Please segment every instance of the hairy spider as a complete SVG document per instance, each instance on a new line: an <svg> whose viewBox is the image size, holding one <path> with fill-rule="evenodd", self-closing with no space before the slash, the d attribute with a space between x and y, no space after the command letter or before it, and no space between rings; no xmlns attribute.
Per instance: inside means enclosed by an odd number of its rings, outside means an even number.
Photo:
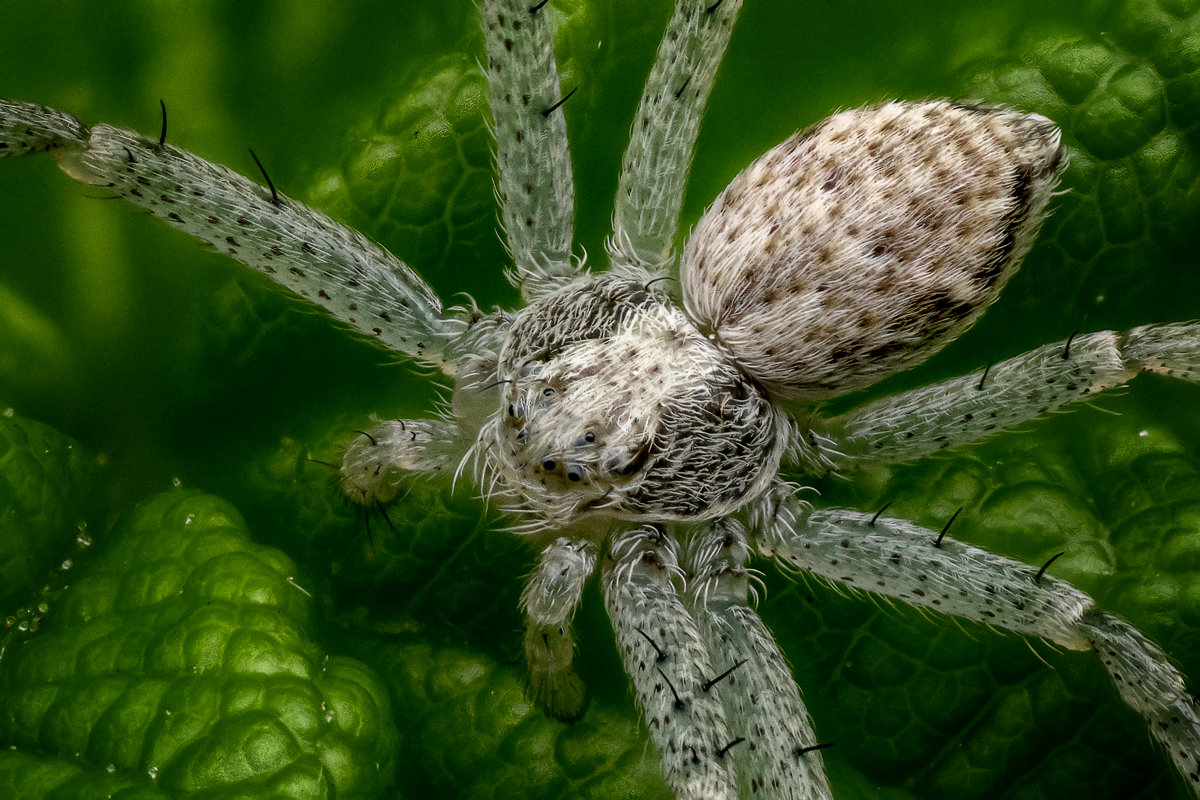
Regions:
<svg viewBox="0 0 1200 800"><path fill-rule="evenodd" d="M783 657L752 609L752 550L816 577L1047 639L1064 648L1101 650L1125 701L1141 713L1193 787L1200 730L1182 679L1155 645L1046 570L1000 558L884 513L811 508L779 469L819 474L914 458L991 434L1150 370L1194 379L1199 330L1188 324L1142 327L1123 333L1083 333L956 380L874 401L823 421L810 408L918 363L964 331L997 295L1037 233L1061 165L1059 134L1050 120L1001 108L940 102L884 103L836 115L774 148L737 178L701 219L681 255L674 254L677 220L698 126L740 2L678 3L636 117L618 191L607 271L586 272L572 251L573 191L550 28L543 3L484 2L503 223L526 308L514 313L445 308L416 274L370 242L279 194L152 138L100 125L89 129L64 113L25 103L0 105L0 137L7 155L52 149L68 174L112 190L276 280L399 353L439 368L456 380L451 412L439 418L385 423L351 442L342 464L343 489L364 506L389 501L409 471L466 471L546 549L522 596L532 691L553 715L572 719L584 709L570 624L585 581L599 564L618 642L672 790L682 797L733 796L740 786L764 795L829 797L819 747Z"/></svg>

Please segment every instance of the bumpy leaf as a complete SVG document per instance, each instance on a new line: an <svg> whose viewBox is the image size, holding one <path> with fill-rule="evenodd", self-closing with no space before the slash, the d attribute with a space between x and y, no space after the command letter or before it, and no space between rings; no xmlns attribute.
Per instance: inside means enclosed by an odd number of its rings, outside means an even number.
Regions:
<svg viewBox="0 0 1200 800"><path fill-rule="evenodd" d="M637 723L632 708L596 710L575 726L553 722L526 697L522 678L514 671L471 648L438 644L420 636L403 635L358 641L354 650L381 666L404 717L405 753L422 769L403 772L399 788L410 797L546 798L578 797L599 800L628 797L669 798L653 760L644 757L644 743L628 734Z"/></svg>
<svg viewBox="0 0 1200 800"><path fill-rule="evenodd" d="M279 551L250 543L238 514L222 500L193 492L171 492L137 507L100 545L100 551L54 607L40 632L9 650L0 664L0 738L9 748L0 752L0 773L8 773L15 797L65 796L88 797L106 791L202 798L372 798L392 781L398 740L386 692L372 671L356 660L325 653L312 639L311 597L296 576L295 565Z"/></svg>
<svg viewBox="0 0 1200 800"><path fill-rule="evenodd" d="M79 535L86 535L86 514L92 480L91 462L79 445L45 425L13 415L0 413L0 607L9 618L8 624L30 625L37 609L27 609L25 614L13 616L18 606L31 600L46 582L55 582L54 575L69 556Z"/></svg>
<svg viewBox="0 0 1200 800"><path fill-rule="evenodd" d="M357 146L347 149L341 166L318 177L313 201L380 240L400 243L398 254L408 262L422 265L424 277L446 288L454 287L454 267L489 252L499 262L504 254L495 234L490 137L485 122L487 111L487 85L470 52L471 36L465 36L456 51L440 57L400 83L408 92L388 99L376 117L350 134Z"/></svg>
<svg viewBox="0 0 1200 800"><path fill-rule="evenodd" d="M960 79L963 94L1038 112L1062 124L1069 161L1064 183L1070 190L1058 199L1043 236L1045 242L1037 270L1027 270L1013 283L1010 294L1030 296L1051 280L1068 288L1063 311L1082 322L1117 303L1116 325L1145 323L1148 308L1156 319L1179 319L1195 314L1194 299L1200 292L1200 271L1191 267L1198 235L1195 221L1200 212L1200 132L1194 106L1200 95L1200 11L1195 4L1130 0L1115 4L1099 20L1101 27L1068 33L1031 26L1015 49L977 60L964 69ZM1180 263L1174 292L1163 293L1159 284L1143 279L1164 262Z"/></svg>

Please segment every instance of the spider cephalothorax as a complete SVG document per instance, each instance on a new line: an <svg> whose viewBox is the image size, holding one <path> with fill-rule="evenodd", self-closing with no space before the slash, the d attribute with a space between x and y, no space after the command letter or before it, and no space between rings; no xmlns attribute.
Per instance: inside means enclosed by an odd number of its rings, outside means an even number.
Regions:
<svg viewBox="0 0 1200 800"><path fill-rule="evenodd" d="M629 521L707 520L728 514L762 491L778 469L786 427L762 390L688 320L663 291L626 277L585 277L539 300L518 315L501 351L498 374L504 382L501 414L486 425L481 441L503 483L499 490L544 517L546 525L562 527L587 514Z"/></svg>
<svg viewBox="0 0 1200 800"><path fill-rule="evenodd" d="M456 382L451 402L441 416L385 422L355 437L341 461L341 485L351 500L369 506L389 502L412 472L454 473L473 463L482 493L522 518L515 530L535 533L543 551L521 597L531 694L556 718L574 720L588 707L573 662L572 616L597 565L619 650L671 788L681 798L832 797L816 735L783 654L753 608L752 552L814 578L1098 653L1123 700L1140 715L1200 797L1200 719L1183 677L1160 648L1082 592L1048 573L880 512L812 507L789 479L798 471L852 473L861 466L910 460L993 434L1148 371L1200 380L1200 323L1178 323L1077 335L958 378L868 402L830 419L796 404L838 397L923 360L971 325L1000 292L1041 225L1063 160L1058 129L1046 118L1005 108L940 101L884 103L836 114L769 151L733 180L697 224L680 256L675 249L680 204L703 109L741 3L737 0L678 0L640 104L616 193L608 272L588 273L572 252L573 182L546 2L482 1L502 219L526 308L517 312L446 309L415 272L361 235L286 197L164 142L107 126L86 127L66 113L28 103L0 102L0 156L52 150L71 175L111 190L278 281L394 351L436 367Z"/></svg>

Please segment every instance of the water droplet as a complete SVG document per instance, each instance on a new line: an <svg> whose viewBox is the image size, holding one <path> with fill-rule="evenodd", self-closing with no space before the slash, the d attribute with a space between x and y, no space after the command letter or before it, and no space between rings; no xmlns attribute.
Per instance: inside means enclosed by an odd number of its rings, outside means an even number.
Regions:
<svg viewBox="0 0 1200 800"><path fill-rule="evenodd" d="M183 484L182 479L177 476L172 478L171 483L174 488L182 488Z"/></svg>
<svg viewBox="0 0 1200 800"><path fill-rule="evenodd" d="M158 766L151 766L147 772L148 776L153 780L157 779L159 772Z"/></svg>
<svg viewBox="0 0 1200 800"><path fill-rule="evenodd" d="M196 514L190 512L186 517L184 521L184 526L189 525L193 523L196 518Z"/></svg>
<svg viewBox="0 0 1200 800"><path fill-rule="evenodd" d="M3 416L11 418L15 415L15 410L11 407L7 407L1 412Z"/></svg>
<svg viewBox="0 0 1200 800"><path fill-rule="evenodd" d="M42 602L38 604L37 609L40 614L46 614L49 610L49 606L47 602Z"/></svg>
<svg viewBox="0 0 1200 800"><path fill-rule="evenodd" d="M75 565L71 559L66 559L61 563L60 568L63 570L69 570Z"/></svg>
<svg viewBox="0 0 1200 800"><path fill-rule="evenodd" d="M112 774L116 772L116 765L111 763L106 765L105 769L107 773Z"/></svg>

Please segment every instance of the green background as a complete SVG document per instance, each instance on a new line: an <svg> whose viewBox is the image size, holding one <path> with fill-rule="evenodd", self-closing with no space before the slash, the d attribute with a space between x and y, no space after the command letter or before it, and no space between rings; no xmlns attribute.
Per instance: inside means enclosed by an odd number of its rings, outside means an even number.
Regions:
<svg viewBox="0 0 1200 800"><path fill-rule="evenodd" d="M87 698L70 700L58 727L33 713L32 691L50 679L45 650L80 648L77 614L114 621L98 587L122 568L151 587L174 584L138 542L173 542L163 512L220 520L222 557L255 552L314 597L287 617L305 664L329 655L359 665L363 716L384 732L346 744L350 764L383 763L372 781L353 769L336 772L339 797L663 796L594 585L578 620L581 670L592 694L588 715L574 727L550 722L523 699L518 594L533 557L462 487L420 482L389 513L365 520L340 500L325 466L371 417L421 416L437 396L429 379L159 223L59 174L48 157L0 163L0 397L4 506L0 543L9 631L0 661L0 746L0 787L15 797L239 796L274 774L272 762L250 777L171 762L151 779L149 749L97 750L113 723L91 720ZM1193 2L796 3L789 0L748 0L711 101L684 210L685 231L725 183L761 151L834 110L889 97L951 97L1012 103L1060 121L1071 160L1053 215L1019 276L979 325L928 363L869 392L869 397L972 370L1073 332L1193 318L1200 303L1200 128L1200 22ZM280 188L368 232L424 274L448 302L465 290L484 307L516 299L502 281L472 3L80 2L9 4L0 31L0 93L157 135L160 98L167 102L171 141L254 177L252 146ZM780 639L811 708L838 798L1184 797L1188 794L1092 657L788 579L760 562L769 589L759 610ZM881 507L937 529L961 506L951 534L1035 565L1064 550L1052 568L1159 641L1187 674L1200 675L1200 388L1144 377L1126 389L944 458L819 484L820 504ZM618 167L635 103L671 4L663 0L560 2L563 89L580 88L566 108L577 182L578 241L600 265ZM140 663L80 662L78 680L123 672L135 708L155 674L148 650ZM184 631L206 595L185 593L170 629L156 595L147 599L147 629ZM215 750L239 741L225 708L199 737ZM299 777L280 793L329 797L331 785ZM185 537L167 560L207 580L212 564L186 561ZM300 735L281 759L296 765L316 746ZM233 686L241 668L229 662L215 671ZM72 542L82 523L91 547Z"/></svg>

